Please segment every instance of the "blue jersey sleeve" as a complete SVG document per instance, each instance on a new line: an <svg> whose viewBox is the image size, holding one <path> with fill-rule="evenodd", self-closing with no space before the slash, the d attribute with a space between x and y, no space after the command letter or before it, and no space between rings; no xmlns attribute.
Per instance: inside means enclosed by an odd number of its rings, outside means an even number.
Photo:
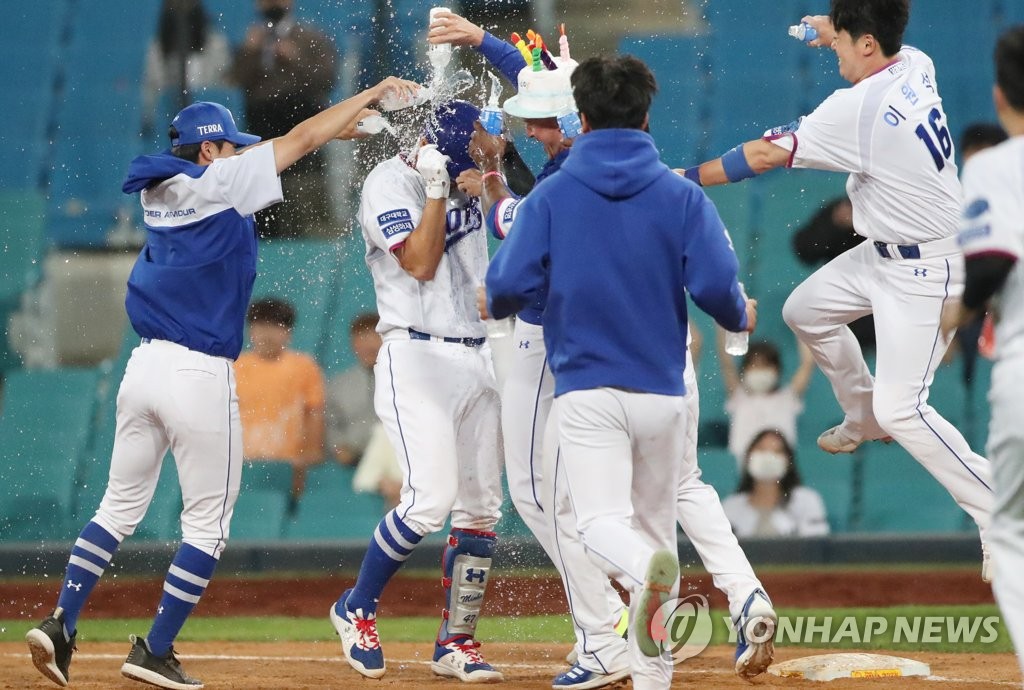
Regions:
<svg viewBox="0 0 1024 690"><path fill-rule="evenodd" d="M496 253L488 268L486 279L488 310L493 318L500 319L518 313L525 305L532 304L544 294L547 288L550 245L550 215L540 199L531 195L526 197L519 206L514 223L514 230L503 243Z"/></svg>
<svg viewBox="0 0 1024 690"><path fill-rule="evenodd" d="M516 47L485 31L484 39L477 50L497 69L510 81L514 88L518 88L517 78L519 72L526 66L526 62Z"/></svg>
<svg viewBox="0 0 1024 690"><path fill-rule="evenodd" d="M733 332L743 330L747 327L746 303L738 281L738 261L730 239L714 205L700 189L694 186L687 216L687 240L685 252L685 276L686 288L697 306L711 316L724 328Z"/></svg>

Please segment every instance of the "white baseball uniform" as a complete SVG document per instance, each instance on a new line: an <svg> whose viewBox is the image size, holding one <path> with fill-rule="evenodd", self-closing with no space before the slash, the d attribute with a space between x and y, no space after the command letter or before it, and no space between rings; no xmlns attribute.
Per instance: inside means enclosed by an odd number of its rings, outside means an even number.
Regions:
<svg viewBox="0 0 1024 690"><path fill-rule="evenodd" d="M975 519L984 541L992 503L989 462L971 450L962 434L927 404L930 382L948 344L940 335L939 322L943 304L963 289L963 260L956 243L961 191L953 158L953 144L936 84L933 62L921 51L906 46L891 64L849 88L838 90L802 121L797 130L772 140L792 153L791 166L849 172L847 191L852 203L854 229L867 240L825 265L795 289L784 306L783 318L809 348L830 382L846 417L842 429L853 440L868 440L891 436L947 488L959 505ZM876 371L873 379L858 344L846 323L873 313L876 326Z"/></svg>
<svg viewBox="0 0 1024 690"><path fill-rule="evenodd" d="M358 216L366 244L366 260L373 277L380 319L378 329L384 341L375 366L375 409L398 455L404 478L401 502L395 513L419 536L440 530L451 513L453 527L489 531L500 517L501 491L501 447L499 421L499 404L485 331L476 306L476 289L483 281L488 259L486 240L478 200L456 195L448 198L446 248L432 281L419 281L406 272L392 253L418 225L426 199L422 177L399 156L378 164L365 180Z"/></svg>
<svg viewBox="0 0 1024 690"><path fill-rule="evenodd" d="M998 296L996 331L997 361L992 371L990 396L991 412L988 449L992 462L995 499L989 541L994 569L993 588L1017 651L1018 659L1024 673L1024 580L1019 576L1024 570L1024 437L1024 402L1020 393L1024 388L1024 276L1021 265L1024 254L1024 137L1018 136L972 157L964 171L964 208L960 240L967 257L994 254L1014 258L1016 262Z"/></svg>

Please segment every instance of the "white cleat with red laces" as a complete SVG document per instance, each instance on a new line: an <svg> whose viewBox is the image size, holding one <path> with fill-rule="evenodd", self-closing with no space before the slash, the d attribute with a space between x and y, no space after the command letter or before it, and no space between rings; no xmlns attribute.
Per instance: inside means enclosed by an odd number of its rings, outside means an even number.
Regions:
<svg viewBox="0 0 1024 690"><path fill-rule="evenodd" d="M495 683L503 681L503 675L484 660L479 651L480 643L467 637L453 639L443 644L439 640L435 644L435 652L431 667L434 673L438 675L457 678L466 683Z"/></svg>
<svg viewBox="0 0 1024 690"><path fill-rule="evenodd" d="M349 612L346 603L350 589L344 593L337 603L330 607L330 620L340 638L345 656L350 665L362 675L374 679L382 677L385 672L385 664L377 630L375 613L366 613L361 609Z"/></svg>

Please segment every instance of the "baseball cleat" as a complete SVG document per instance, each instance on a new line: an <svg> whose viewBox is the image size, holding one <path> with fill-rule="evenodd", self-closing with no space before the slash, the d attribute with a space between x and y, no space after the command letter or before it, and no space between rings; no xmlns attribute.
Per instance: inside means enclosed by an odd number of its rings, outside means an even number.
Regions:
<svg viewBox="0 0 1024 690"><path fill-rule="evenodd" d="M182 669L172 646L164 656L157 656L151 652L144 638L133 635L129 637L133 645L128 656L121 669L121 674L127 678L170 690L198 690L204 687L203 682L190 676Z"/></svg>
<svg viewBox="0 0 1024 690"><path fill-rule="evenodd" d="M737 637L737 645L734 671L743 678L749 679L766 671L774 658L774 646L773 642L778 618L765 592L756 588L749 596L744 605L739 619L736 623Z"/></svg>
<svg viewBox="0 0 1024 690"><path fill-rule="evenodd" d="M628 668L605 674L590 671L575 663L571 669L555 677L551 685L554 690L570 689L577 690L588 690L596 688L602 688L630 678L630 669Z"/></svg>
<svg viewBox="0 0 1024 690"><path fill-rule="evenodd" d="M670 598L673 589L679 582L679 564L675 553L666 549L655 551L650 561L637 607L635 630L638 646L642 654L648 657L656 657L661 655L663 649L660 641L653 638L652 625L659 610Z"/></svg>
<svg viewBox="0 0 1024 690"><path fill-rule="evenodd" d="M503 675L484 660L478 650L481 644L469 637L462 637L453 639L443 644L439 641L435 642L435 651L431 668L436 675L456 678L468 683L495 683L503 681Z"/></svg>
<svg viewBox="0 0 1024 690"><path fill-rule="evenodd" d="M817 440L818 447L831 454L850 453L854 452L861 442L849 438L842 430L842 425L837 425L820 434Z"/></svg>
<svg viewBox="0 0 1024 690"><path fill-rule="evenodd" d="M624 607L621 612L619 618L614 627L615 632L624 639L628 639L629 619L629 611L628 607ZM578 652L575 645L566 656L566 662L571 666L577 665L578 659Z"/></svg>
<svg viewBox="0 0 1024 690"><path fill-rule="evenodd" d="M349 664L363 676L376 679L382 677L386 670L385 663L377 629L375 613L364 614L362 609L358 609L354 612L348 610L345 603L351 590L347 590L337 602L331 606L329 615L332 624L340 638L344 654Z"/></svg>
<svg viewBox="0 0 1024 690"><path fill-rule="evenodd" d="M983 582L991 584L994 570L988 546L983 543L982 546L982 551L983 557L982 561L981 578Z"/></svg>
<svg viewBox="0 0 1024 690"><path fill-rule="evenodd" d="M73 653L76 649L75 644L76 634L72 634L69 639L65 638L63 610L58 606L52 614L25 635L34 665L45 676L61 687L67 687L69 680L69 667Z"/></svg>

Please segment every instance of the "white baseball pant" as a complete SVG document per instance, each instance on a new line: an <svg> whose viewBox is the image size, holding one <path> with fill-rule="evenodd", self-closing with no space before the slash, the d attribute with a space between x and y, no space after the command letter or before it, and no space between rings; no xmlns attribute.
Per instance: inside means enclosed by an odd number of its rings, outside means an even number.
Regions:
<svg viewBox="0 0 1024 690"><path fill-rule="evenodd" d="M1024 578L1020 577L1024 570L1024 428L1021 423L1024 413L1024 401L1021 396L1024 385L1024 356L1018 355L1008 359L1002 359L993 367L989 398L991 410L988 451L993 467L995 498L993 515L988 544L991 551L993 570L993 589L1016 650L1018 662L1024 675Z"/></svg>
<svg viewBox="0 0 1024 690"><path fill-rule="evenodd" d="M488 346L470 347L457 343L411 340L401 333L386 337L375 365L375 409L394 447L403 473L403 487L397 514L416 534L424 535L442 530L449 513L454 528L491 531L501 515L501 438L499 415L500 406Z"/></svg>
<svg viewBox="0 0 1024 690"><path fill-rule="evenodd" d="M143 518L154 495L165 453L170 449L175 460L183 501L181 520L183 541L216 558L224 550L241 479L242 457L241 427L232 361L196 352L169 341L145 341L132 352L117 397L116 429L107 488L94 520L120 539L132 534Z"/></svg>
<svg viewBox="0 0 1024 690"><path fill-rule="evenodd" d="M975 520L985 542L993 500L989 462L972 451L961 433L927 403L929 388L948 342L941 338L939 324L943 303L962 292L964 276L963 258L954 238L919 245L922 259L882 258L870 239L851 249L819 269L792 292L783 309L783 317L801 341L808 345L820 369L828 378L845 416L843 431L856 440L892 437L947 489L960 506ZM876 371L873 379L856 340L846 323L872 313L876 324Z"/></svg>
<svg viewBox="0 0 1024 690"><path fill-rule="evenodd" d="M626 392L612 387L568 392L558 398L557 411L561 459L581 538L593 563L629 589L631 595L631 629L639 617L636 610L649 561L657 549L676 549L676 494L685 438L686 404L683 397ZM672 671L671 658L667 652L658 657L645 657L638 648L636 629L630 630L629 651L634 689L670 688ZM678 595L678 581L671 596Z"/></svg>

